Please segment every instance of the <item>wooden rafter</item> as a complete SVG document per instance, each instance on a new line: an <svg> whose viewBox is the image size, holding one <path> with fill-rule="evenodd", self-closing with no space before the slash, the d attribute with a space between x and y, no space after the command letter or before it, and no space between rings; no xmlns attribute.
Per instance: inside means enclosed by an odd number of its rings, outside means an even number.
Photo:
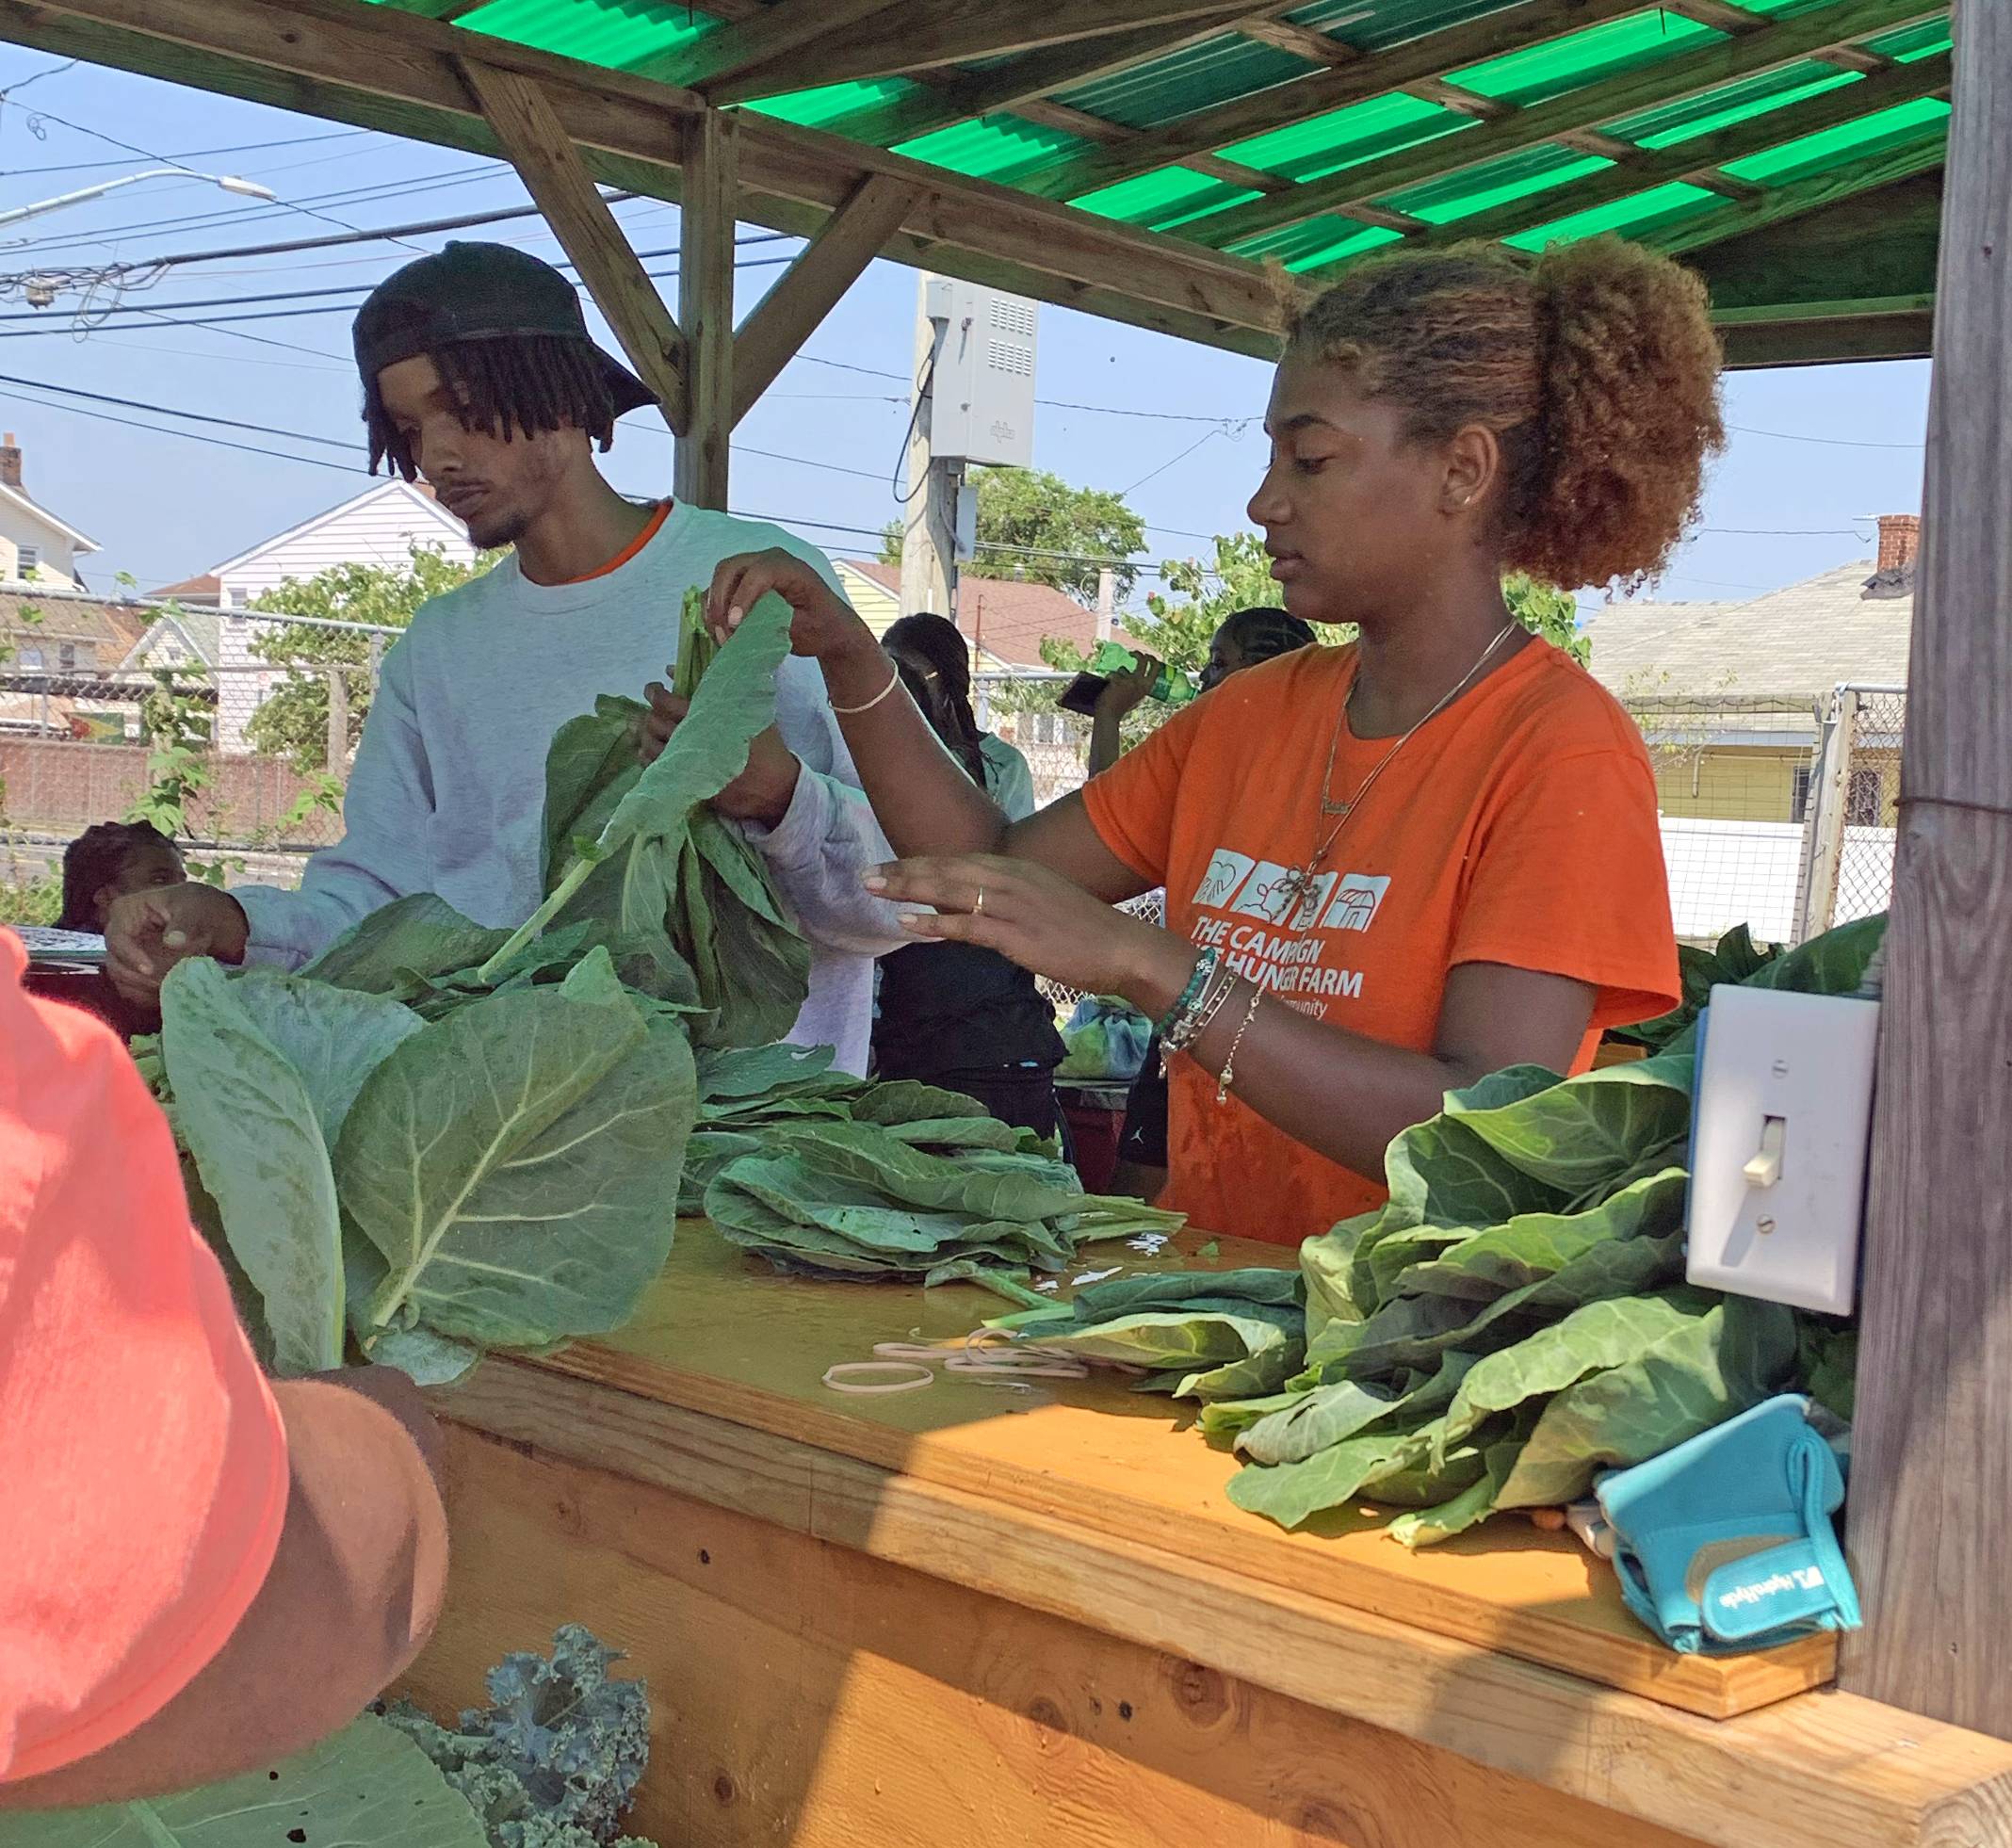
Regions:
<svg viewBox="0 0 2012 1848"><path fill-rule="evenodd" d="M898 0L843 29L830 32L709 88L715 101L735 102L819 85L873 79L980 58L1014 56L1137 30L1192 29L1195 20L1220 17L1222 0L1020 0L1006 6L996 0Z"/></svg>
<svg viewBox="0 0 2012 1848"><path fill-rule="evenodd" d="M734 423L739 422L882 248L912 203L917 189L882 174L867 178L748 316L734 342Z"/></svg>
<svg viewBox="0 0 2012 1848"><path fill-rule="evenodd" d="M739 197L738 159L741 125L738 118L708 109L685 124L684 180L679 271L680 316L687 330L690 422L676 443L673 489L679 500L723 511L727 504L730 439L734 422L735 236Z"/></svg>
<svg viewBox="0 0 2012 1848"><path fill-rule="evenodd" d="M1354 167L1285 194L1248 203L1195 223L1190 234L1220 249L1326 212L1347 213L1349 206L1472 168L1502 155L1715 88L1727 82L1807 57L1816 49L1900 26L1941 10L1912 0L1833 0L1833 4L1580 88L1469 130Z"/></svg>
<svg viewBox="0 0 2012 1848"><path fill-rule="evenodd" d="M1945 92L1951 80L1950 57L1945 52L1768 111L1725 128L1653 150L1623 142L1612 167L1564 186L1428 228L1420 241L1432 245L1502 238L1531 228L1533 222L1554 222L1655 186L1678 181L1705 186L1725 163L1740 160L1901 103Z"/></svg>
<svg viewBox="0 0 2012 1848"><path fill-rule="evenodd" d="M1517 4L1333 70L1318 71L1228 103L1182 117L1115 145L1067 159L1021 182L1029 189L1056 200L1075 198L1199 154L1212 153L1230 143L1404 88L1482 58L1524 47L1640 9L1641 0L1517 0Z"/></svg>
<svg viewBox="0 0 2012 1848"><path fill-rule="evenodd" d="M487 154L495 146L459 73L462 54L534 76L597 179L673 200L680 197L681 126L705 106L691 91L594 68L486 37L474 45L462 30L346 0L0 0L0 38L284 106ZM800 235L811 235L869 173L885 172L921 187L889 250L898 259L1241 351L1274 351L1281 311L1270 284L1258 267L773 119L749 116L741 131L742 216Z"/></svg>
<svg viewBox="0 0 2012 1848"><path fill-rule="evenodd" d="M487 122L613 331L640 377L655 395L673 433L687 428L690 402L685 373L686 345L683 333L650 281L548 101L534 79L469 58L462 69Z"/></svg>

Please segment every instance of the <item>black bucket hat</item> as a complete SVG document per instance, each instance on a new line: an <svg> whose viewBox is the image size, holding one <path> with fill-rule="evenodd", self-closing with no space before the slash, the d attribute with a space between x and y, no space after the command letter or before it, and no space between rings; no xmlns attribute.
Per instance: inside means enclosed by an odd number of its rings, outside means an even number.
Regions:
<svg viewBox="0 0 2012 1848"><path fill-rule="evenodd" d="M656 401L655 396L632 371L592 343L575 286L555 267L511 246L481 242L449 242L443 251L404 266L374 289L358 313L352 332L356 361L366 383L390 365L454 343L544 335L577 342L594 351L619 414Z"/></svg>

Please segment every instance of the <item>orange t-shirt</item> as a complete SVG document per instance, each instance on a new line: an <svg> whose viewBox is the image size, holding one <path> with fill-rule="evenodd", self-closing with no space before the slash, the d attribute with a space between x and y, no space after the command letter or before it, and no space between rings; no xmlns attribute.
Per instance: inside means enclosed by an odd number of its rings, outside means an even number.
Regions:
<svg viewBox="0 0 2012 1848"><path fill-rule="evenodd" d="M191 1225L169 1127L115 1035L83 1013L24 994L24 949L15 934L0 929L0 1782L50 1772L113 1743L159 1711L219 1653L262 1585L279 1542L289 1490L285 1435L276 1404L236 1321L222 1272Z"/></svg>
<svg viewBox="0 0 2012 1848"><path fill-rule="evenodd" d="M1666 1012L1680 992L1652 771L1642 737L1617 703L1561 650L1533 641L1410 738L1348 820L1295 916L1281 919L1281 885L1336 825L1322 810L1321 777L1354 669L1353 648L1308 648L1240 673L1178 715L1084 790L1087 814L1108 848L1146 881L1166 886L1168 925L1302 1012L1380 1042L1422 1051L1433 1047L1448 971L1466 962L1492 963L1570 977L1599 991L1576 1070L1589 1063L1601 1030ZM1169 1079L1169 1204L1209 1230L1292 1243L1382 1202L1386 1186L1308 1150L1233 1097L1218 1106L1215 1075L1176 1055ZM1342 732L1331 787L1338 800L1357 792L1394 742Z"/></svg>

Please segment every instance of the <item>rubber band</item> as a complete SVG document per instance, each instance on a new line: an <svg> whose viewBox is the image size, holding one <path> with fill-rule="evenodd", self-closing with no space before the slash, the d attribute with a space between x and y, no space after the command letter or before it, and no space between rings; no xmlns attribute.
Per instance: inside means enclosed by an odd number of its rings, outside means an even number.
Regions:
<svg viewBox="0 0 2012 1848"><path fill-rule="evenodd" d="M888 684L871 699L861 705L842 707L833 705L830 708L836 716L856 716L872 709L888 698L901 684L901 674L898 668L892 672Z"/></svg>
<svg viewBox="0 0 2012 1848"><path fill-rule="evenodd" d="M861 1396L877 1396L900 1393L927 1387L934 1383L935 1375L930 1369L917 1363L894 1360L874 1360L837 1363L828 1368L822 1377L822 1385L835 1392ZM875 1384L853 1383L852 1375L898 1373L906 1372L920 1376Z"/></svg>

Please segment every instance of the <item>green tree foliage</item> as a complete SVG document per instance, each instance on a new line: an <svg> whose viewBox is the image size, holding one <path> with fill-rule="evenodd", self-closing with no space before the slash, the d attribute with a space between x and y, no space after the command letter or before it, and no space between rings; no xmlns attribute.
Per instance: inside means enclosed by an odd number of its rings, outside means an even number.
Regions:
<svg viewBox="0 0 2012 1848"><path fill-rule="evenodd" d="M329 670L346 669L349 743L353 749L368 711L372 690L368 668L371 636L352 631L262 624L252 647L262 659L288 669L287 679L258 707L246 729L255 750L284 757L300 774L326 769L339 774L343 767L327 765ZM300 617L405 628L421 604L491 567L501 554L486 554L470 566L447 559L438 549L414 547L403 568L345 562L306 579L291 580L256 600L253 609Z"/></svg>
<svg viewBox="0 0 2012 1848"><path fill-rule="evenodd" d="M1118 594L1129 595L1137 570L1126 561L1145 543L1145 525L1117 493L1074 487L1051 472L1010 468L978 468L970 472L978 494L977 535L981 550L966 575L1045 583L1092 606L1096 599L1100 559L1113 559ZM903 523L890 522L883 533L882 562L900 563ZM988 551L989 545L1018 549Z"/></svg>

